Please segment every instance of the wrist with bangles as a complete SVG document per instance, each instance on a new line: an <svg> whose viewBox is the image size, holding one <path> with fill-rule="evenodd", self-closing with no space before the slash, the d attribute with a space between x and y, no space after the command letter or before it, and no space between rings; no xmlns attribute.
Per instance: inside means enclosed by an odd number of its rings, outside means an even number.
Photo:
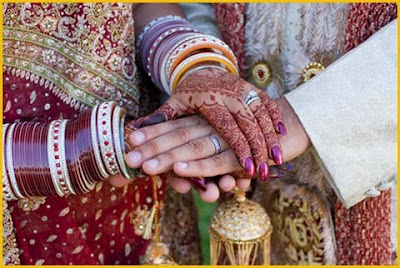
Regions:
<svg viewBox="0 0 400 268"><path fill-rule="evenodd" d="M75 194L87 192L93 189L96 183L120 172L127 179L132 179L136 177L144 177L138 171L127 167L125 163L125 145L124 132L126 111L114 102L105 102L80 114L76 120L55 120L49 123L25 123L3 124L3 198L7 201L15 200L27 197L40 196Z"/></svg>
<svg viewBox="0 0 400 268"><path fill-rule="evenodd" d="M209 35L198 33L190 23L181 17L173 16L163 16L149 23L139 35L137 42L137 47L140 52L140 58L143 67L155 85L165 92L170 95L174 93L180 81L191 73L197 70L202 69L201 65L207 66L206 68L213 68L221 70L226 70L235 75L238 75L238 64L234 54L230 48L224 42L217 38Z"/></svg>

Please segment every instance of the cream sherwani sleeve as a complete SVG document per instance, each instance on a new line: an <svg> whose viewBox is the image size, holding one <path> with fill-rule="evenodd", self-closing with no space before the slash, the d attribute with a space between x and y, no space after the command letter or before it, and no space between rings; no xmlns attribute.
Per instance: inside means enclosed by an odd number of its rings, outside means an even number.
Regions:
<svg viewBox="0 0 400 268"><path fill-rule="evenodd" d="M285 96L295 111L307 132L312 142L314 151L321 166L337 195L347 208L359 202L381 187L396 174L397 162L397 19L376 33L362 44L343 56L318 75Z"/></svg>

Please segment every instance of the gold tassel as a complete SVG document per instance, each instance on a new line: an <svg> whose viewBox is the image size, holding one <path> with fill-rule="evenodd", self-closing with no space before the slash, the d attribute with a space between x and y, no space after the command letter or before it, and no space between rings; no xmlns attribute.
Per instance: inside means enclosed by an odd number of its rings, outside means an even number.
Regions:
<svg viewBox="0 0 400 268"><path fill-rule="evenodd" d="M154 204L151 209L150 212L149 218L145 226L145 228L144 233L142 237L147 240L151 238L152 234L153 225L156 209L156 204Z"/></svg>
<svg viewBox="0 0 400 268"><path fill-rule="evenodd" d="M150 239L152 235L152 230L154 226L153 240L148 247L144 256L140 258L140 263L144 265L150 264L151 265L178 265L169 254L168 246L159 242L159 218L160 204L158 199L157 190L157 176L151 176L152 181L153 193L154 204L151 210L150 214L149 219L146 225L145 230L143 237L145 239Z"/></svg>
<svg viewBox="0 0 400 268"><path fill-rule="evenodd" d="M272 227L270 219L264 209L258 204L245 198L245 192L241 190L237 190L236 194L236 198L221 203L215 212L212 218L210 228L210 239L211 265L223 264L221 265L266 265L270 264L270 243Z"/></svg>

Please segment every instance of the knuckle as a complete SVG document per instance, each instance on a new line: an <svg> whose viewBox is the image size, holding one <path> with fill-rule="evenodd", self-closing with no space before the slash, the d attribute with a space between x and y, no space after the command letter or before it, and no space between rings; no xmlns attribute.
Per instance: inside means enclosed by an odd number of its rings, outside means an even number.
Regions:
<svg viewBox="0 0 400 268"><path fill-rule="evenodd" d="M172 152L168 152L164 153L158 157L157 157L160 163L167 164L169 164L175 162L175 158L176 158L175 154Z"/></svg>
<svg viewBox="0 0 400 268"><path fill-rule="evenodd" d="M199 140L194 140L196 141L192 141L188 144L189 148L190 151L196 154L200 154L204 152L205 150L205 145L203 141Z"/></svg>
<svg viewBox="0 0 400 268"><path fill-rule="evenodd" d="M189 137L189 131L186 129L179 129L177 130L176 130L172 137L174 141L176 141L178 143L182 143L187 141Z"/></svg>
<svg viewBox="0 0 400 268"><path fill-rule="evenodd" d="M144 151L143 149L143 153L149 152L147 153L155 154L159 153L160 149L159 144L158 146L157 142L152 141L148 143L145 149Z"/></svg>
<svg viewBox="0 0 400 268"><path fill-rule="evenodd" d="M221 171L225 162L223 158L220 156L216 156L212 158L213 164L218 171Z"/></svg>

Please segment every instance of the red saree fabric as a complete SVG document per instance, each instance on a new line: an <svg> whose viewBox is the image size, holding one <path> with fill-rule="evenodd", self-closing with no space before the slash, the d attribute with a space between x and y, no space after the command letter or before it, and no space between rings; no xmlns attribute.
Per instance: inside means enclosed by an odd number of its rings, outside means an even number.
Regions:
<svg viewBox="0 0 400 268"><path fill-rule="evenodd" d="M125 107L131 116L137 116L142 92L138 89L137 72L134 57L133 20L130 4L27 4L4 4L3 54L4 52L3 71L3 123L9 123L27 121L47 122L59 118L74 119L84 109L104 100L115 100ZM9 202L15 229L21 264L137 264L149 242L141 237L150 210L153 205L151 179L136 179L124 188L116 189L106 182L101 183L90 193L78 195L70 195L65 198L55 197L35 198L29 201L33 206L24 210L21 202ZM164 175L158 181L158 194L163 198L166 184Z"/></svg>

